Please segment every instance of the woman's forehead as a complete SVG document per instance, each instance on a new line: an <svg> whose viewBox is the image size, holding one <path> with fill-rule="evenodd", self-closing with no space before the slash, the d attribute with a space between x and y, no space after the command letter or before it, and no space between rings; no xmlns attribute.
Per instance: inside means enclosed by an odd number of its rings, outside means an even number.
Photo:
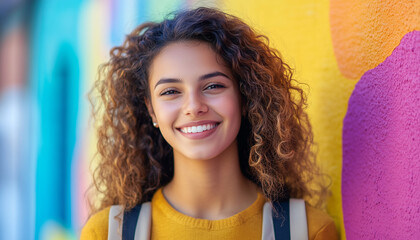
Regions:
<svg viewBox="0 0 420 240"><path fill-rule="evenodd" d="M218 56L209 43L198 41L180 41L171 43L162 48L162 49L154 58L150 67L150 82L158 81L156 79L163 77L181 77L184 75L204 74L208 72L219 71L231 76L231 72L224 62L221 57Z"/></svg>
<svg viewBox="0 0 420 240"><path fill-rule="evenodd" d="M163 47L159 52L154 58L152 62L154 63L157 61L172 61L179 62L182 60L203 60L212 61L216 59L217 55L212 48L210 44L202 41L192 40L188 41L184 40L182 41L172 42Z"/></svg>

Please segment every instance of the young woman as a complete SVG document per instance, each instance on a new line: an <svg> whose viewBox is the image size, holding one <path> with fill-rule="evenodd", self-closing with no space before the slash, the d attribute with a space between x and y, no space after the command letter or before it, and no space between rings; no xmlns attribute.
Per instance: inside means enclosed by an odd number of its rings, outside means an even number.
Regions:
<svg viewBox="0 0 420 240"><path fill-rule="evenodd" d="M95 188L102 194L101 202L82 230L81 239L107 239L113 231L109 225L117 218L118 234L126 230L122 226L131 220L126 215L149 201L150 221L142 231L135 228L135 235L147 233L147 239L256 239L267 238L267 222L274 223L264 218L266 206L293 198L302 198L314 204L321 204L326 188L319 180L319 175L311 149L312 139L311 128L305 111L305 95L292 78L292 70L282 60L278 52L268 46L268 38L257 34L238 18L210 8L199 8L192 10L180 12L160 23L147 23L140 26L129 35L123 45L112 50L110 61L103 66L101 76L96 85L101 97L102 110L94 112L100 118L98 150L99 164L94 175ZM328 215L308 204L304 205L304 223L309 239L337 239L334 223ZM280 207L266 213L286 219ZM133 225L139 226L136 215ZM294 219L294 213L290 211L290 219Z"/></svg>

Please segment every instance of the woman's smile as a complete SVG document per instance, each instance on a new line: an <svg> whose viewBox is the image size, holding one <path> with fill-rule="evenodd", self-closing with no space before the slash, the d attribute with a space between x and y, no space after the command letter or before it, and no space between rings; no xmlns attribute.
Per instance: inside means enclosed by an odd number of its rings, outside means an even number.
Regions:
<svg viewBox="0 0 420 240"><path fill-rule="evenodd" d="M201 122L190 123L183 126L179 128L177 128L181 133L184 136L191 139L202 139L207 137L213 134L217 129L220 123L212 121L199 121Z"/></svg>

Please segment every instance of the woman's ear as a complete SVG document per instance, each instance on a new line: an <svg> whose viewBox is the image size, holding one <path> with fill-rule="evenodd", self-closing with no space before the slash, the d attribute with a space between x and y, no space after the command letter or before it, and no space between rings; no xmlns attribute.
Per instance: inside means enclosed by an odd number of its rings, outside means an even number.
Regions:
<svg viewBox="0 0 420 240"><path fill-rule="evenodd" d="M153 110L153 108L151 103L146 97L144 100L147 108L148 110L148 112L152 120L153 125L154 127L158 127L157 120L157 119Z"/></svg>

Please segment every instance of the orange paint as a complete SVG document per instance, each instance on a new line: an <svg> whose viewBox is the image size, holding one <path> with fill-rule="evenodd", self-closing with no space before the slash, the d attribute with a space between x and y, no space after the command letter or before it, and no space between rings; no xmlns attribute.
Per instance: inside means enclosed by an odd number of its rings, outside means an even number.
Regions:
<svg viewBox="0 0 420 240"><path fill-rule="evenodd" d="M416 0L390 0L386 1L376 0L369 1L357 0L330 0L330 25L334 51L341 73L346 77L354 79L358 79L367 71L374 68L382 62L389 56L405 34L414 30L420 30L420 1Z"/></svg>

